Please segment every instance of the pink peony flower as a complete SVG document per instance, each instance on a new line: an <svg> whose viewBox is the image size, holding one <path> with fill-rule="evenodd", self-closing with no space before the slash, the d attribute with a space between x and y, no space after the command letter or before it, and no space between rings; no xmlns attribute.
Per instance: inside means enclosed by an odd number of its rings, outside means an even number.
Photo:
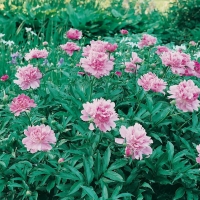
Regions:
<svg viewBox="0 0 200 200"><path fill-rule="evenodd" d="M85 71L91 74L97 78L99 78L103 76L109 75L110 71L113 69L114 63L113 61L109 60L109 58L108 54L99 52L92 51L94 52L90 52L89 56L88 56L85 58L81 58L80 63L81 63L81 67L84 68Z"/></svg>
<svg viewBox="0 0 200 200"><path fill-rule="evenodd" d="M61 45L60 44L61 49L65 51L66 51L66 53L70 56L72 56L74 51L79 51L80 49L81 48L77 45L75 44L77 43L69 42L65 43L67 44Z"/></svg>
<svg viewBox="0 0 200 200"><path fill-rule="evenodd" d="M133 126L131 126L127 128L125 126L121 126L120 130L120 134L122 138L116 138L115 141L116 143L121 144L126 143L125 156L130 157L131 155L132 159L142 159L142 155L146 155L148 156L152 154L152 149L150 146L151 142L152 144L153 142L150 137L147 137L145 129L139 124L137 123Z"/></svg>
<svg viewBox="0 0 200 200"><path fill-rule="evenodd" d="M199 78L200 78L200 63L196 61L194 61L194 71L195 71L194 75Z"/></svg>
<svg viewBox="0 0 200 200"><path fill-rule="evenodd" d="M64 162L64 158L59 158L58 163L60 163Z"/></svg>
<svg viewBox="0 0 200 200"><path fill-rule="evenodd" d="M117 49L118 45L115 43L116 44L107 43L105 47L107 51L112 52L113 52Z"/></svg>
<svg viewBox="0 0 200 200"><path fill-rule="evenodd" d="M144 90L147 91L151 90L155 92L159 92L164 93L163 91L166 87L167 83L165 82L161 79L160 79L154 74L150 72L144 75L139 79L138 80L138 85L143 87Z"/></svg>
<svg viewBox="0 0 200 200"><path fill-rule="evenodd" d="M198 44L196 42L192 41L191 41L188 43L192 46L196 46Z"/></svg>
<svg viewBox="0 0 200 200"><path fill-rule="evenodd" d="M106 100L102 98L100 99L95 99L94 98L93 103L86 102L88 103L83 104L83 108L85 108L81 111L82 115L81 118L84 122L85 121L93 122L95 125L97 127L102 131L104 132L109 131L116 126L115 121L119 120L118 119L118 116L114 109L115 105L114 103L109 100L106 101ZM90 130L93 130L94 128L94 127L90 122Z"/></svg>
<svg viewBox="0 0 200 200"><path fill-rule="evenodd" d="M1 78L1 82L2 80L4 82L9 79L9 77L6 73L5 75L1 76L0 80Z"/></svg>
<svg viewBox="0 0 200 200"><path fill-rule="evenodd" d="M46 42L45 40L42 44L44 45L42 46L47 46L48 44L47 40Z"/></svg>
<svg viewBox="0 0 200 200"><path fill-rule="evenodd" d="M171 86L169 91L167 92L172 95L168 97L171 98L175 99L177 107L184 112L190 111L191 113L194 109L195 110L197 111L199 106L200 106L198 98L200 93L200 89L196 86L195 86L193 81L191 80L186 81L184 80L178 85Z"/></svg>
<svg viewBox="0 0 200 200"><path fill-rule="evenodd" d="M19 79L18 80L14 80L14 84L15 83L23 90L29 89L30 88L35 89L39 87L40 83L40 79L42 78L42 74L37 67L33 67L33 65L28 65L28 66L20 68L19 67L15 76Z"/></svg>
<svg viewBox="0 0 200 200"><path fill-rule="evenodd" d="M131 62L125 62L125 67L126 65L125 72L134 73L135 73L138 68L139 70L140 65L139 67L138 63L141 63L143 60L138 57L137 53L133 52L132 55Z"/></svg>
<svg viewBox="0 0 200 200"><path fill-rule="evenodd" d="M19 95L13 99L13 100L10 105L10 110L15 116L19 116L21 112L23 112L31 109L32 108L36 107L36 104L35 104L33 99L29 99L31 98L29 97L24 94L21 94Z"/></svg>
<svg viewBox="0 0 200 200"><path fill-rule="evenodd" d="M166 66L169 66L174 74L185 75L191 74L191 76L194 72L194 62L192 61L191 60L190 56L184 53L176 51L167 51L169 52L164 52L160 55L161 61L162 59L162 64Z"/></svg>
<svg viewBox="0 0 200 200"><path fill-rule="evenodd" d="M138 43L138 47L141 48L145 47L146 46L150 46L156 44L157 40L158 39L150 35L146 34L145 33L142 37L142 40Z"/></svg>
<svg viewBox="0 0 200 200"><path fill-rule="evenodd" d="M119 78L122 74L122 72L118 71L116 71L115 73Z"/></svg>
<svg viewBox="0 0 200 200"><path fill-rule="evenodd" d="M25 132L24 133L27 137L22 140L23 145L24 144L28 151L29 151L32 153L34 153L38 151L47 151L52 149L51 145L49 144L54 144L56 143L56 139L54 131L48 126L46 126L43 124L39 126L28 126L28 129L23 131Z"/></svg>
<svg viewBox="0 0 200 200"><path fill-rule="evenodd" d="M28 52L30 53L25 54L25 60L28 60L26 61L36 58L38 59L39 58L47 58L48 57L48 53L47 50L44 49L44 50L33 49Z"/></svg>
<svg viewBox="0 0 200 200"><path fill-rule="evenodd" d="M164 52L166 52L171 51L165 46L157 46L157 49L156 54L160 55L161 54Z"/></svg>
<svg viewBox="0 0 200 200"><path fill-rule="evenodd" d="M120 33L124 35L128 34L128 31L124 29L122 29L121 28Z"/></svg>
<svg viewBox="0 0 200 200"><path fill-rule="evenodd" d="M71 30L67 31L66 36L68 39L74 40L78 40L82 38L82 31L80 31L76 29L71 28L69 29Z"/></svg>
<svg viewBox="0 0 200 200"><path fill-rule="evenodd" d="M199 163L200 163L200 145L198 145L197 144L196 149L198 153L198 157L196 158L196 162Z"/></svg>

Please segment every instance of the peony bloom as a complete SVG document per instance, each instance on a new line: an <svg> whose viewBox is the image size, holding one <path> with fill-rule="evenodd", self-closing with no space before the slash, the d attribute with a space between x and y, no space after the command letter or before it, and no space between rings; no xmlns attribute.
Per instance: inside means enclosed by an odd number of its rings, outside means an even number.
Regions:
<svg viewBox="0 0 200 200"><path fill-rule="evenodd" d="M70 28L70 30L66 33L66 37L69 39L74 40L78 40L82 38L82 31L80 31L76 29Z"/></svg>
<svg viewBox="0 0 200 200"><path fill-rule="evenodd" d="M162 59L162 64L166 66L169 66L174 74L185 75L191 74L192 75L194 71L194 62L192 61L191 60L190 56L184 53L176 51L167 51L169 52L164 52L160 55L161 61Z"/></svg>
<svg viewBox="0 0 200 200"><path fill-rule="evenodd" d="M47 46L48 44L47 40L46 42L45 40L42 44L44 45L42 46Z"/></svg>
<svg viewBox="0 0 200 200"><path fill-rule="evenodd" d="M84 122L85 121L93 122L95 125L97 127L102 131L104 132L109 131L116 126L115 121L119 120L118 119L118 116L114 109L115 105L114 103L109 100L106 100L102 98L100 99L95 99L94 98L93 103L86 102L88 103L83 104L83 108L85 108L81 111L82 115L81 118ZM93 130L94 128L90 122L90 130Z"/></svg>
<svg viewBox="0 0 200 200"><path fill-rule="evenodd" d="M114 52L117 48L119 46L115 43L116 44L107 43L105 46L106 50L110 52Z"/></svg>
<svg viewBox="0 0 200 200"><path fill-rule="evenodd" d="M2 80L4 82L9 79L9 77L6 73L5 75L1 76L0 80L1 78L1 82Z"/></svg>
<svg viewBox="0 0 200 200"><path fill-rule="evenodd" d="M125 72L134 73L135 73L138 68L139 70L139 67L141 66L137 65L143 61L142 59L138 57L137 53L133 52L132 54L132 58L129 60L132 62L125 62L125 67L126 65Z"/></svg>
<svg viewBox="0 0 200 200"><path fill-rule="evenodd" d="M56 139L54 131L52 130L51 129L48 125L46 126L43 124L39 126L28 126L28 129L23 131L26 136L27 137L23 139L22 142L24 144L28 151L29 151L32 153L34 153L38 151L47 151L52 149L51 145L49 144L54 144L56 143Z"/></svg>
<svg viewBox="0 0 200 200"><path fill-rule="evenodd" d="M35 89L39 87L40 83L40 79L42 78L42 74L37 67L33 67L33 65L28 65L28 66L20 68L19 67L15 76L19 79L18 80L14 80L14 84L15 83L23 90L29 89L30 88Z"/></svg>
<svg viewBox="0 0 200 200"><path fill-rule="evenodd" d="M36 104L35 104L33 99L29 99L31 98L29 97L24 94L21 94L19 95L13 99L13 100L10 105L10 110L15 116L19 116L21 112L27 111L31 109L32 108L36 107Z"/></svg>
<svg viewBox="0 0 200 200"><path fill-rule="evenodd" d="M58 163L60 163L64 162L64 158L59 158Z"/></svg>
<svg viewBox="0 0 200 200"><path fill-rule="evenodd" d="M159 92L164 93L163 91L166 87L167 83L163 81L164 80L158 78L154 73L148 72L150 73L148 73L144 75L139 79L138 80L138 85L143 87L144 90L147 91L151 90L155 92Z"/></svg>
<svg viewBox="0 0 200 200"><path fill-rule="evenodd" d="M160 55L161 54L164 52L166 52L171 51L165 46L157 46L157 49L156 54Z"/></svg>
<svg viewBox="0 0 200 200"><path fill-rule="evenodd" d="M77 45L75 44L77 43L69 42L65 43L67 44L61 45L60 44L61 49L65 51L69 56L72 56L74 51L79 51L80 49L81 48Z"/></svg>
<svg viewBox="0 0 200 200"><path fill-rule="evenodd" d="M85 72L87 72L91 74L97 78L99 78L103 76L109 75L110 71L113 69L114 63L113 61L109 60L109 58L108 54L99 52L92 51L86 58L81 58L80 63L81 63L81 67L84 68Z"/></svg>
<svg viewBox="0 0 200 200"><path fill-rule="evenodd" d="M138 47L141 48L145 47L146 46L150 46L156 44L157 40L158 39L150 35L146 34L145 33L142 37L142 40L138 43Z"/></svg>
<svg viewBox="0 0 200 200"><path fill-rule="evenodd" d="M192 46L196 46L198 44L196 42L192 41L191 41L188 43Z"/></svg>
<svg viewBox="0 0 200 200"><path fill-rule="evenodd" d="M25 54L25 60L28 60L26 61L36 58L38 59L39 58L47 58L48 57L48 53L47 50L44 49L44 50L33 49L28 52L30 53Z"/></svg>
<svg viewBox="0 0 200 200"><path fill-rule="evenodd" d="M124 29L122 29L121 28L120 33L124 35L128 34L128 31Z"/></svg>
<svg viewBox="0 0 200 200"><path fill-rule="evenodd" d="M199 163L200 163L200 144L196 146L196 149L198 153L198 157L196 158L196 162Z"/></svg>
<svg viewBox="0 0 200 200"><path fill-rule="evenodd" d="M130 157L131 155L132 159L142 159L142 155L146 155L148 156L152 154L152 149L150 146L151 142L152 144L153 142L150 137L147 137L145 129L139 124L137 123L133 126L131 126L127 128L125 126L121 126L120 130L120 134L122 138L116 138L115 141L116 143L121 144L126 143L125 156Z"/></svg>
<svg viewBox="0 0 200 200"><path fill-rule="evenodd" d="M193 81L191 80L186 81L184 80L178 85L171 86L169 91L167 92L172 95L168 97L171 98L175 99L177 107L184 112L190 111L191 112L195 110L197 111L199 106L200 106L198 98L200 93L200 89L196 86L195 86Z"/></svg>
<svg viewBox="0 0 200 200"><path fill-rule="evenodd" d="M194 61L194 75L199 78L200 78L200 63L196 61Z"/></svg>

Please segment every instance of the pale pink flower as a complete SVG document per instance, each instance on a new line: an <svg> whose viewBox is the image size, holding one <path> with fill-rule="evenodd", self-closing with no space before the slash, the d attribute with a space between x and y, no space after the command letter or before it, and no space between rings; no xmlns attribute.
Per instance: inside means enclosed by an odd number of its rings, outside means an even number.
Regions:
<svg viewBox="0 0 200 200"><path fill-rule="evenodd" d="M74 40L78 40L82 38L82 31L80 31L76 29L71 28L69 29L71 30L67 31L66 36L68 39Z"/></svg>
<svg viewBox="0 0 200 200"><path fill-rule="evenodd" d="M156 54L160 55L161 54L164 52L166 52L171 51L165 46L157 46L157 49Z"/></svg>
<svg viewBox="0 0 200 200"><path fill-rule="evenodd" d="M67 44L61 45L60 44L61 49L65 51L69 56L72 56L74 52L75 51L79 51L80 49L81 48L77 45L75 44L77 43L70 42L65 43Z"/></svg>
<svg viewBox="0 0 200 200"><path fill-rule="evenodd" d="M200 145L198 145L197 144L196 149L198 153L198 157L196 158L196 162L199 163L200 163Z"/></svg>
<svg viewBox="0 0 200 200"><path fill-rule="evenodd" d="M162 64L166 66L169 66L174 74L185 75L189 74L193 74L194 70L194 62L192 61L191 60L190 56L184 53L176 51L167 51L169 52L164 52L160 55L161 61L162 59Z"/></svg>
<svg viewBox="0 0 200 200"><path fill-rule="evenodd" d="M85 47L83 47L83 51L82 56L86 57L89 56L90 52L93 52L106 53L107 49L108 42L106 42L99 40L96 41L92 40L91 42L90 40L90 45L88 45Z"/></svg>
<svg viewBox="0 0 200 200"><path fill-rule="evenodd" d="M141 48L145 47L146 46L151 46L155 44L156 44L157 40L157 38L147 34L144 34L142 37L141 41L139 42L138 43L138 47Z"/></svg>
<svg viewBox="0 0 200 200"><path fill-rule="evenodd" d="M60 163L64 162L64 158L59 158L58 163Z"/></svg>
<svg viewBox="0 0 200 200"><path fill-rule="evenodd" d="M179 85L175 85L171 86L169 91L167 92L172 95L168 97L171 98L175 99L177 107L184 112L190 111L191 112L195 110L198 111L200 101L198 99L200 93L200 89L196 86L195 85L193 81L191 80L185 81L184 79Z"/></svg>
<svg viewBox="0 0 200 200"><path fill-rule="evenodd" d="M120 33L124 35L128 34L128 31L124 29L122 29L121 28Z"/></svg>
<svg viewBox="0 0 200 200"><path fill-rule="evenodd" d="M125 72L134 73L135 73L138 68L139 70L140 65L137 65L143 61L142 59L138 57L137 53L133 52L132 54L132 58L129 60L132 62L125 62L125 67L126 65Z"/></svg>
<svg viewBox="0 0 200 200"><path fill-rule="evenodd" d="M42 46L47 46L48 44L47 40L46 42L45 40L42 44L44 45Z"/></svg>
<svg viewBox="0 0 200 200"><path fill-rule="evenodd" d="M99 78L103 76L109 75L110 71L113 69L114 63L113 61L109 60L109 58L108 54L99 52L92 51L86 58L81 58L80 63L81 63L81 67L84 68L85 71L91 74L97 78Z"/></svg>
<svg viewBox="0 0 200 200"><path fill-rule="evenodd" d="M48 51L45 49L41 50L37 49L33 49L28 52L30 53L25 54L25 60L28 60L26 61L36 58L38 59L39 58L47 58L48 56Z"/></svg>
<svg viewBox="0 0 200 200"><path fill-rule="evenodd" d="M196 42L192 41L191 41L188 43L192 46L196 46L198 44Z"/></svg>
<svg viewBox="0 0 200 200"><path fill-rule="evenodd" d="M35 89L39 87L40 83L40 79L42 78L42 74L37 67L33 67L33 65L28 65L28 66L20 68L19 67L15 76L19 79L18 80L14 80L14 84L15 83L23 90L29 89L30 88Z"/></svg>
<svg viewBox="0 0 200 200"><path fill-rule="evenodd" d="M56 143L56 139L54 131L52 130L51 129L48 125L46 127L43 123L42 125L32 126L28 126L28 129L23 131L26 136L27 137L23 139L22 142L24 144L28 151L29 151L32 153L34 153L38 151L47 151L52 149L52 146L49 144L54 144Z"/></svg>
<svg viewBox="0 0 200 200"><path fill-rule="evenodd" d="M147 137L145 129L139 124L137 123L133 126L131 126L127 128L125 126L121 126L120 130L120 134L122 138L115 138L115 142L119 144L123 144L124 143L126 144L125 155L125 156L130 157L131 155L132 159L142 159L142 155L146 155L148 156L152 154L152 149L150 146L151 143L153 143L152 139L148 136Z"/></svg>
<svg viewBox="0 0 200 200"><path fill-rule="evenodd" d="M148 73L144 75L139 79L138 80L138 85L143 87L144 90L147 91L151 90L155 92L159 92L164 93L163 91L166 87L167 83L163 81L164 80L158 78L154 73L148 72L150 73Z"/></svg>
<svg viewBox="0 0 200 200"><path fill-rule="evenodd" d="M106 47L105 47L107 51L112 52L113 52L117 49L118 45L115 43L116 44L107 43Z"/></svg>
<svg viewBox="0 0 200 200"><path fill-rule="evenodd" d="M199 78L200 78L200 63L196 61L194 61L194 73L195 71L194 75Z"/></svg>
<svg viewBox="0 0 200 200"><path fill-rule="evenodd" d="M118 116L114 109L115 105L116 104L110 101L111 100L106 100L102 98L100 99L94 99L92 103L86 102L88 103L83 104L83 108L85 108L81 111L82 115L81 118L84 122L85 121L93 122L95 125L97 127L102 131L104 132L109 131L116 126L115 121L119 120L118 119ZM90 123L90 130L92 130L94 128Z"/></svg>
<svg viewBox="0 0 200 200"><path fill-rule="evenodd" d="M36 107L36 104L35 104L33 99L29 99L31 98L29 97L24 94L21 94L19 95L13 99L9 107L10 107L10 111L13 113L14 113L15 116L19 116L21 112L27 111L31 109L32 108Z"/></svg>
<svg viewBox="0 0 200 200"><path fill-rule="evenodd" d="M6 73L5 75L1 76L0 80L4 82L9 79L9 77Z"/></svg>

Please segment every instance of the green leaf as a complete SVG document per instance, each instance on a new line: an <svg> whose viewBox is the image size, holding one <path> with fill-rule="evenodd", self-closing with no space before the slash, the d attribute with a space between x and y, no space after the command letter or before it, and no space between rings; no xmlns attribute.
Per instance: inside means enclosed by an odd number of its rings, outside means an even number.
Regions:
<svg viewBox="0 0 200 200"><path fill-rule="evenodd" d="M175 195L173 200L175 200L179 199L184 196L185 192L185 189L182 187L181 187L176 190Z"/></svg>
<svg viewBox="0 0 200 200"><path fill-rule="evenodd" d="M144 187L148 188L152 190L153 193L154 191L150 185L149 183L144 182L142 185L142 187Z"/></svg>
<svg viewBox="0 0 200 200"><path fill-rule="evenodd" d="M97 180L98 180L100 176L102 173L102 172L101 157L99 151L97 151L96 160L95 158L95 162L94 166L95 164L94 173L95 171L94 175Z"/></svg>
<svg viewBox="0 0 200 200"><path fill-rule="evenodd" d="M98 200L99 199L96 193L93 189L93 188L88 187L84 186L81 186L85 193L90 197L95 200Z"/></svg>
<svg viewBox="0 0 200 200"><path fill-rule="evenodd" d="M70 189L68 195L74 194L76 192L80 189L83 183L84 182L75 182Z"/></svg>
<svg viewBox="0 0 200 200"><path fill-rule="evenodd" d="M115 181L124 182L123 177L117 173L113 171L108 171L104 173L104 176L110 179Z"/></svg>
<svg viewBox="0 0 200 200"><path fill-rule="evenodd" d="M102 160L102 171L105 172L106 171L110 161L111 152L109 147L108 147L105 152Z"/></svg>
<svg viewBox="0 0 200 200"><path fill-rule="evenodd" d="M124 159L122 160L118 160L113 163L108 169L109 170L114 170L122 167L126 165L128 161Z"/></svg>
<svg viewBox="0 0 200 200"><path fill-rule="evenodd" d="M47 187L46 188L49 193L50 193L51 189L55 186L55 180L51 180L47 185Z"/></svg>
<svg viewBox="0 0 200 200"><path fill-rule="evenodd" d="M169 141L168 140L166 147L167 152L168 156L168 160L171 161L172 161L174 153L174 145Z"/></svg>
<svg viewBox="0 0 200 200"><path fill-rule="evenodd" d="M88 185L91 183L94 177L94 174L91 168L90 169L89 160L84 157L86 156L83 156L83 162L85 175Z"/></svg>
<svg viewBox="0 0 200 200"><path fill-rule="evenodd" d="M128 193L122 193L117 196L115 197L118 198L125 197L129 197L134 196L132 194Z"/></svg>

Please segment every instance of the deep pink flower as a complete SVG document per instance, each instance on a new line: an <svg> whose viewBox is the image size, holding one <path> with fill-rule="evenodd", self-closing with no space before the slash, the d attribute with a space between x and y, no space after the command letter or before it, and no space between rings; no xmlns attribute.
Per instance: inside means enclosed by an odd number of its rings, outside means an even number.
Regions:
<svg viewBox="0 0 200 200"><path fill-rule="evenodd" d="M116 44L107 43L105 47L107 51L112 52L113 52L117 49L118 45L115 43Z"/></svg>
<svg viewBox="0 0 200 200"><path fill-rule="evenodd" d="M69 32L68 30L66 34L66 35L68 39L74 40L78 40L82 38L82 31L80 31L76 29L70 28Z"/></svg>
<svg viewBox="0 0 200 200"><path fill-rule="evenodd" d="M28 66L20 68L19 67L15 76L19 79L18 80L14 80L14 84L15 83L23 90L30 89L28 88L36 89L40 84L40 79L42 78L42 74L37 67L32 67L34 66L29 64Z"/></svg>
<svg viewBox="0 0 200 200"><path fill-rule="evenodd" d="M120 134L122 138L116 138L115 141L116 143L121 144L126 143L125 156L129 157L130 155L132 158L133 159L142 159L142 155L146 155L148 156L152 154L152 149L150 146L151 142L152 144L153 142L150 137L146 135L146 131L145 130L140 124L137 123L133 126L131 126L127 128L125 126L121 126L120 130Z"/></svg>
<svg viewBox="0 0 200 200"><path fill-rule="evenodd" d="M29 151L32 153L34 153L38 151L47 151L52 149L51 145L49 144L54 144L56 143L56 139L54 131L52 130L51 129L48 125L46 126L43 124L39 126L28 126L28 129L23 131L25 132L24 133L27 137L22 140L23 145L24 144L28 151Z"/></svg>
<svg viewBox="0 0 200 200"><path fill-rule="evenodd" d="M174 74L185 75L191 74L191 76L194 72L194 62L192 61L191 60L190 56L184 53L176 51L167 51L169 52L164 52L160 55L161 61L162 59L162 64L166 66L169 66Z"/></svg>
<svg viewBox="0 0 200 200"><path fill-rule="evenodd" d="M114 103L109 100L106 100L102 98L100 99L94 99L92 103L86 102L88 103L83 104L83 108L85 108L81 111L82 115L81 118L84 122L85 121L93 122L95 125L97 127L102 131L104 132L109 131L116 126L115 121L119 120L118 119L118 116L114 109L115 105ZM90 130L92 130L94 128L90 123Z"/></svg>
<svg viewBox="0 0 200 200"><path fill-rule="evenodd" d="M139 43L138 41L138 47L141 48L145 47L146 46L150 46L156 44L157 40L158 39L150 35L146 34L145 33L142 37L142 39Z"/></svg>
<svg viewBox="0 0 200 200"><path fill-rule="evenodd" d="M150 73L148 73L144 75L139 79L138 80L138 85L143 87L144 90L147 91L151 90L155 92L159 92L164 93L163 91L166 87L167 83L163 81L164 80L158 78L154 73L148 72Z"/></svg>
<svg viewBox="0 0 200 200"><path fill-rule="evenodd" d="M10 110L15 116L19 116L21 112L27 111L31 109L32 108L36 107L36 104L35 104L33 99L29 99L31 98L29 97L24 94L21 94L19 95L13 99L13 100L10 105Z"/></svg>
<svg viewBox="0 0 200 200"><path fill-rule="evenodd" d="M133 52L132 54L132 58L129 60L132 62L125 62L125 67L126 65L125 72L131 73L135 73L138 68L139 70L140 65L137 65L143 61L142 59L138 57L137 53Z"/></svg>
<svg viewBox="0 0 200 200"><path fill-rule="evenodd" d="M128 31L124 29L122 29L121 28L120 33L124 35L128 34Z"/></svg>
<svg viewBox="0 0 200 200"><path fill-rule="evenodd" d="M108 54L99 52L92 51L86 58L81 58L80 63L81 63L81 67L84 68L85 71L91 74L97 78L99 78L103 76L109 75L110 71L113 69L114 63L113 61L109 60L109 58Z"/></svg>
<svg viewBox="0 0 200 200"><path fill-rule="evenodd" d="M66 53L70 56L72 56L74 51L79 51L80 49L81 48L77 45L75 44L77 43L69 42L65 43L67 44L61 45L60 44L61 49L65 51L66 51Z"/></svg>
<svg viewBox="0 0 200 200"><path fill-rule="evenodd" d="M122 74L122 72L118 71L116 71L115 73L119 78Z"/></svg>
<svg viewBox="0 0 200 200"><path fill-rule="evenodd" d="M181 110L185 112L189 111L191 112L195 110L197 111L200 105L200 101L198 99L200 93L200 89L196 86L195 85L193 81L191 80L185 81L184 79L179 85L175 85L171 86L169 91L167 92L172 95L168 97L171 98L175 99L176 103L176 106Z"/></svg>
<svg viewBox="0 0 200 200"><path fill-rule="evenodd" d="M161 54L164 52L166 52L171 51L165 46L157 46L157 49L156 54L160 55Z"/></svg>
<svg viewBox="0 0 200 200"><path fill-rule="evenodd" d="M1 79L0 77L1 81L5 82L8 78L9 80L9 76L6 74L2 76L1 75Z"/></svg>
<svg viewBox="0 0 200 200"><path fill-rule="evenodd" d="M194 71L195 71L194 75L199 78L200 78L200 63L196 61L194 61Z"/></svg>
<svg viewBox="0 0 200 200"><path fill-rule="evenodd" d="M25 54L25 60L28 60L26 61L36 58L38 59L39 58L47 58L48 57L48 53L46 49L41 50L37 49L33 49L28 52L30 53Z"/></svg>

